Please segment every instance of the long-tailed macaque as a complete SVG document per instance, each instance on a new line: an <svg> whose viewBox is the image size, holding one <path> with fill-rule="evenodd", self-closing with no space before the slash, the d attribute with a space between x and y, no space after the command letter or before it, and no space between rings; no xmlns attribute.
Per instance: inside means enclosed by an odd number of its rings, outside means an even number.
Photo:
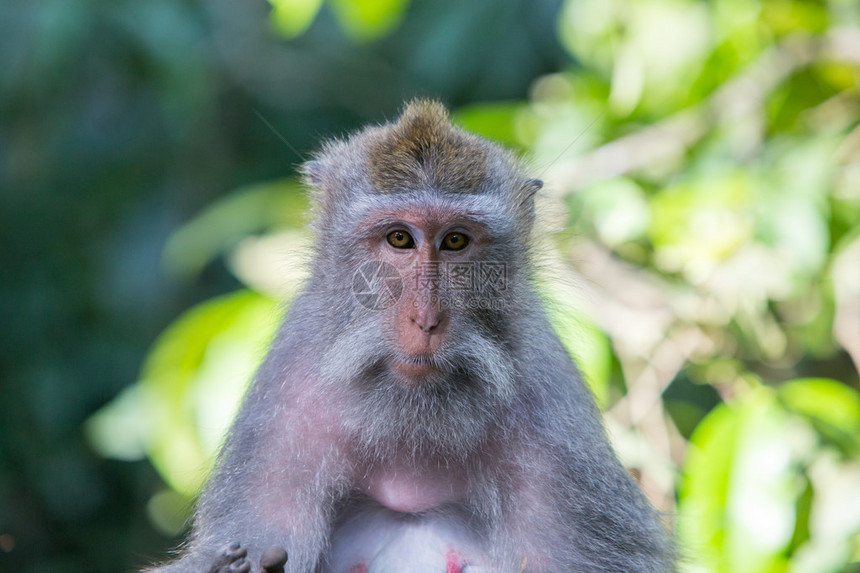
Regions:
<svg viewBox="0 0 860 573"><path fill-rule="evenodd" d="M451 125L443 105L420 99L408 104L398 120L328 143L304 169L314 200L314 240L310 279L292 306L226 440L216 468L199 500L191 537L181 557L156 571L204 573L289 571L307 573L664 572L673 570L672 545L658 517L613 454L592 397L548 321L534 286L530 247L539 180L526 178L514 157L496 145Z"/></svg>

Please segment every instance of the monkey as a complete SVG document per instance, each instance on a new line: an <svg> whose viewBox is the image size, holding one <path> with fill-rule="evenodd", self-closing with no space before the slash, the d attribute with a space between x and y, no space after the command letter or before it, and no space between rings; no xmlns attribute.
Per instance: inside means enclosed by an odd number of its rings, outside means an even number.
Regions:
<svg viewBox="0 0 860 573"><path fill-rule="evenodd" d="M227 435L214 470L198 499L189 541L177 559L149 572L454 573L673 572L675 547L663 523L614 454L593 399L576 366L551 327L536 285L535 197L543 182L526 176L523 162L507 149L454 125L445 106L436 100L418 99L408 102L395 120L327 142L302 168L310 192L313 236L306 284L291 305Z"/></svg>

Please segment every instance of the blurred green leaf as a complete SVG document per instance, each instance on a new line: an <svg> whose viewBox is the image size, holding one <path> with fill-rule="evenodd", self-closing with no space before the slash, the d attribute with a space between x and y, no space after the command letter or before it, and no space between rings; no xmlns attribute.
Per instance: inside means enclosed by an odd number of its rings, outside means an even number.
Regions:
<svg viewBox="0 0 860 573"><path fill-rule="evenodd" d="M825 4L804 0L763 0L762 5L762 20L777 35L796 34L801 30L811 32L821 32L825 30L828 22L827 10Z"/></svg>
<svg viewBox="0 0 860 573"><path fill-rule="evenodd" d="M392 30L402 19L409 4L409 0L329 0L329 5L342 28L350 37L357 41L364 42L376 39L383 36Z"/></svg>
<svg viewBox="0 0 860 573"><path fill-rule="evenodd" d="M717 571L718 560L727 541L726 506L731 489L732 469L736 454L735 446L739 440L739 430L736 423L737 414L726 405L716 409L700 423L694 435L684 466L685 478L679 496L679 538L681 545L696 557L697 566L705 566L707 571Z"/></svg>
<svg viewBox="0 0 860 573"><path fill-rule="evenodd" d="M483 136L512 148L524 149L524 144L517 128L517 118L527 109L527 105L520 102L508 102L504 103L485 103L467 106L459 108L452 114L452 120L466 130Z"/></svg>
<svg viewBox="0 0 860 573"><path fill-rule="evenodd" d="M170 489L165 489L158 492L151 497L147 506L147 513L151 521L156 528L166 535L174 536L180 534L185 527L192 508L191 498L182 495Z"/></svg>
<svg viewBox="0 0 860 573"><path fill-rule="evenodd" d="M671 186L658 192L650 201L651 215L648 233L654 246L657 265L667 271L674 272L680 271L692 264L701 265L725 259L751 240L753 228L753 219L749 211L753 199L751 182L748 176L741 171L729 175L701 178Z"/></svg>
<svg viewBox="0 0 860 573"><path fill-rule="evenodd" d="M792 539L791 546L792 552L795 551L810 539L810 519L814 498L814 490L811 483L807 482L804 490L802 494L798 499L797 508L797 517L795 529Z"/></svg>
<svg viewBox="0 0 860 573"><path fill-rule="evenodd" d="M268 0L272 6L270 18L272 24L279 33L286 38L294 38L305 32L313 22L324 0Z"/></svg>
<svg viewBox="0 0 860 573"><path fill-rule="evenodd" d="M847 454L857 455L860 451L860 394L855 390L837 381L822 378L795 379L779 387L779 398L786 407L808 418L819 432L837 445Z"/></svg>
<svg viewBox="0 0 860 573"><path fill-rule="evenodd" d="M608 105L617 115L626 116L641 106L648 114L662 114L686 104L689 98L688 78L699 73L712 49L712 39L707 4L675 0L623 0L619 2L602 2L598 0L568 1L562 14L561 38L574 56L605 75L611 86Z"/></svg>
<svg viewBox="0 0 860 573"><path fill-rule="evenodd" d="M84 429L90 444L103 457L129 461L143 459L146 454L146 442L151 426L151 422L143 405L144 399L139 385L131 385L98 411L87 419L84 425Z"/></svg>
<svg viewBox="0 0 860 573"><path fill-rule="evenodd" d="M283 228L295 228L304 226L307 202L303 188L297 180L288 178L244 187L216 201L173 234L165 247L164 260L168 270L181 276L194 275L215 258L233 249L243 239L252 234Z"/></svg>
<svg viewBox="0 0 860 573"><path fill-rule="evenodd" d="M773 140L764 161L767 168L756 187L756 233L761 240L778 250L780 257L789 262L799 277L806 277L820 270L826 260L829 249L829 212L827 199L832 183L836 143L832 137L807 138L802 141L792 137L780 137ZM807 288L804 283L800 288Z"/></svg>
<svg viewBox="0 0 860 573"><path fill-rule="evenodd" d="M791 542L795 529L797 503L802 493L797 477L790 469L797 455L797 430L790 417L779 407L774 391L760 387L743 396L738 402L719 406L706 417L692 436L691 448L684 466L686 478L679 500L681 519L680 537L683 545L692 549L705 570L723 573L746 573L787 570L785 553Z"/></svg>
<svg viewBox="0 0 860 573"><path fill-rule="evenodd" d="M142 369L140 382L94 415L87 424L92 441L103 454L121 459L130 459L138 455L141 445L167 483L176 491L189 498L196 493L211 466L222 438L234 415L242 395L265 351L278 323L279 305L273 300L250 291L239 291L197 305L178 318L154 343Z"/></svg>
<svg viewBox="0 0 860 573"><path fill-rule="evenodd" d="M239 291L198 305L183 315L161 335L154 345L143 367L140 382L147 396L150 419L154 421L147 440L147 448L153 462L167 482L177 491L192 496L199 488L212 463L225 431L231 422L242 396L276 329L279 312L277 302L250 291Z"/></svg>
<svg viewBox="0 0 860 573"><path fill-rule="evenodd" d="M581 313L555 296L548 301L549 320L565 348L575 359L599 407L606 408L609 402L609 379L611 368L611 350L608 337Z"/></svg>
<svg viewBox="0 0 860 573"><path fill-rule="evenodd" d="M581 202L582 211L575 215L585 224L592 228L594 233L609 247L615 247L624 242L633 241L643 237L648 228L650 215L645 193L642 188L633 181L625 178L617 178L591 186L576 195Z"/></svg>

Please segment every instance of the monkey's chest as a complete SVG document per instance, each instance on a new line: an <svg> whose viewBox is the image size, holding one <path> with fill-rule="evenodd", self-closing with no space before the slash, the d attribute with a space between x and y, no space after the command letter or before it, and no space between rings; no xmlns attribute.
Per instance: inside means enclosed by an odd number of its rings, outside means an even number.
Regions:
<svg viewBox="0 0 860 573"><path fill-rule="evenodd" d="M356 510L338 523L333 533L330 557L324 573L470 573L484 570L487 561L478 535L473 531L452 511L436 510L422 514L400 513L375 504L367 504Z"/></svg>
<svg viewBox="0 0 860 573"><path fill-rule="evenodd" d="M453 502L461 501L465 495L466 481L461 472L436 467L416 469L403 465L370 472L360 485L360 490L378 504L395 512L406 513L418 513L437 508Z"/></svg>
<svg viewBox="0 0 860 573"><path fill-rule="evenodd" d="M465 481L459 472L429 468L417 469L402 466L371 472L360 485L361 499L353 500L344 511L334 527L328 573L470 573L486 562L480 538L467 524L468 518L459 503L465 495Z"/></svg>

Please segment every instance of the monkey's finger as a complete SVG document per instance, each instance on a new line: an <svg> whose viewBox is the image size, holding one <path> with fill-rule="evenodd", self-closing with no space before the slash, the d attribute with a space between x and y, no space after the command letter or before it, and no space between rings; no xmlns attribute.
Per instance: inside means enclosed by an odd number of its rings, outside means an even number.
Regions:
<svg viewBox="0 0 860 573"><path fill-rule="evenodd" d="M249 561L243 557L239 560L232 563L227 571L230 573L250 573L251 569L251 565Z"/></svg>
<svg viewBox="0 0 860 573"><path fill-rule="evenodd" d="M207 573L219 573L223 571L228 571L229 566L247 555L247 550L241 546L238 542L233 542L222 550L218 555Z"/></svg>
<svg viewBox="0 0 860 573"><path fill-rule="evenodd" d="M243 547L237 542L233 542L224 550L223 555L231 562L238 561L238 560L247 556L247 550Z"/></svg>
<svg viewBox="0 0 860 573"><path fill-rule="evenodd" d="M272 546L264 552L260 560L260 564L264 572L265 573L283 573L283 567L288 559L287 553L283 548L276 546Z"/></svg>

